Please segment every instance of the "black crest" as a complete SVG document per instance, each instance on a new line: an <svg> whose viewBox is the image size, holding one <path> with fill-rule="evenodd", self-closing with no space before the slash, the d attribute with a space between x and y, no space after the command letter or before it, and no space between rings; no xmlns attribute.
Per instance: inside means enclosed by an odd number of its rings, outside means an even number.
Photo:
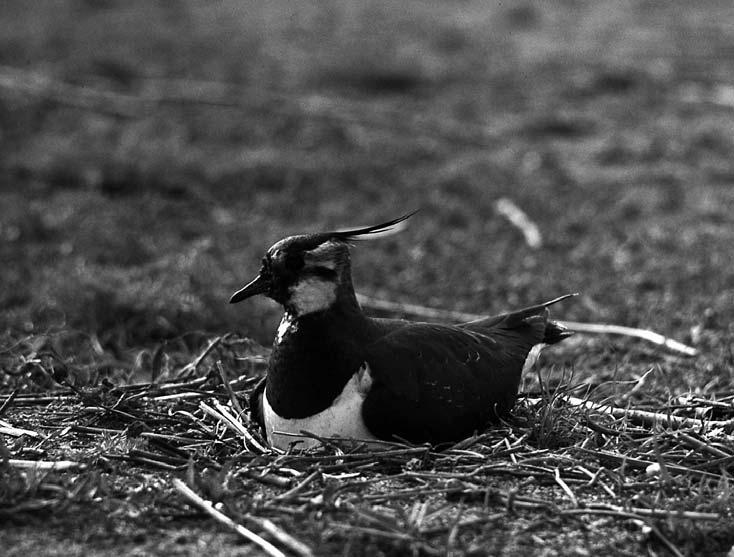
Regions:
<svg viewBox="0 0 734 557"><path fill-rule="evenodd" d="M365 227L342 230L324 233L319 235L334 240L345 242L373 239L399 231L402 227L399 225L415 214L416 210L392 220L382 223Z"/></svg>

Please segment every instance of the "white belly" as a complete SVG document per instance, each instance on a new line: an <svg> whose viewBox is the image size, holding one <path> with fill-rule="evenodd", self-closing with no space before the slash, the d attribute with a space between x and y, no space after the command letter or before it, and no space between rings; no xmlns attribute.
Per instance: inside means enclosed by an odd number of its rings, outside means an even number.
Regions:
<svg viewBox="0 0 734 557"><path fill-rule="evenodd" d="M522 369L521 377L525 377L525 376L535 364L539 358L540 352L548 345L541 343L532 347L527 356Z"/></svg>
<svg viewBox="0 0 734 557"><path fill-rule="evenodd" d="M369 431L364 423L362 415L362 405L372 383L366 363L348 382L329 408L306 418L289 419L280 417L269 405L266 388L263 398L263 415L267 438L271 445L284 450L292 443L298 442L298 448L306 448L318 445L320 441L299 434L305 431L323 437L337 437L367 440L376 439Z"/></svg>

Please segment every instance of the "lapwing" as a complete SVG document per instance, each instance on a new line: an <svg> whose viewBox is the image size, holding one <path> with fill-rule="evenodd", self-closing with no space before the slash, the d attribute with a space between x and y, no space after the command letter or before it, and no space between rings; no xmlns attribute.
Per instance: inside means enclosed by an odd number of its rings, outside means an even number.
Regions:
<svg viewBox="0 0 734 557"><path fill-rule="evenodd" d="M258 276L232 296L229 303L236 303L262 293L284 307L284 313L275 337L265 379L251 398L251 411L273 447L286 448L296 441L301 448L316 445L319 437L336 437L369 440L404 440L414 443L438 444L457 441L485 428L513 409L522 373L534 364L542 346L559 342L573 333L550 319L547 307L573 295L573 293L527 308L456 325L370 317L364 314L357 300L351 278L350 247L355 241L383 235L400 227L409 215L368 227L291 236L280 240L266 251Z"/></svg>

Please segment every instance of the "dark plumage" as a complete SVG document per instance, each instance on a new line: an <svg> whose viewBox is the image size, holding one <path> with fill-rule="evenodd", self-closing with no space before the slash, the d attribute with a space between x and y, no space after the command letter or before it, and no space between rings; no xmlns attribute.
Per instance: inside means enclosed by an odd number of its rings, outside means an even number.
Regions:
<svg viewBox="0 0 734 557"><path fill-rule="evenodd" d="M296 435L304 428L323 436L336 435L391 439L398 437L414 442L452 442L472 434L513 407L523 368L534 346L555 343L573 334L548 318L548 306L569 297L564 296L536 306L459 325L434 324L366 317L359 307L352 286L348 242L387 232L411 215L407 215L380 225L343 231L288 237L269 248L258 277L231 297L235 303L256 294L265 294L284 306L285 313L273 347L266 379L256 396L264 394L266 398L251 405L259 422L264 425L270 441L281 447L298 438L278 436L277 432L285 429Z"/></svg>

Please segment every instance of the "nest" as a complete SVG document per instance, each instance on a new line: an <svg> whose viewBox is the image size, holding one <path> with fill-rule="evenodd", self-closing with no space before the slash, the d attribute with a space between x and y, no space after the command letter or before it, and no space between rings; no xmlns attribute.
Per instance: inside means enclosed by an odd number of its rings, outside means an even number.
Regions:
<svg viewBox="0 0 734 557"><path fill-rule="evenodd" d="M356 440L323 439L319 448L301 452L296 442L287 452L271 449L248 417L247 397L265 370L267 351L248 340L229 335L210 339L203 350L186 361L173 361L164 351L150 355L151 382L117 385L104 378L93 386L73 385L73 372L90 365L64 361L30 343L22 360L27 374L29 362L65 386L35 394L19 388L0 400L0 519L17 521L29 513L53 514L111 498L138 506L145 515L170 524L210 517L269 555L304 555L337 553L436 554L481 552L516 554L573 548L614 549L615 543L660 546L677 555L704 540L726 550L733 510L730 479L734 466L734 395L713 400L691 397L620 408L566 382L521 395L511 419L450 446L436 446L386 442L376 448ZM226 370L246 370L240 377L230 377Z"/></svg>

